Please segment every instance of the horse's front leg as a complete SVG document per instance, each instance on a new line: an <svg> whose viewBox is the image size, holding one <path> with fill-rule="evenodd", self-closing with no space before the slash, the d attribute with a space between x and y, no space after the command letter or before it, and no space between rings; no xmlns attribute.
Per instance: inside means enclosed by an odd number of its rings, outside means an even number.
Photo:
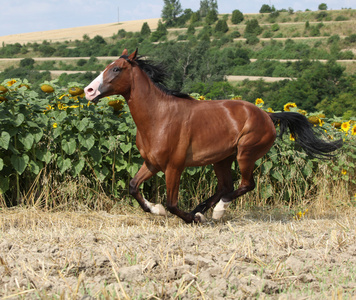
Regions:
<svg viewBox="0 0 356 300"><path fill-rule="evenodd" d="M191 223L194 222L198 223L200 222L204 222L205 220L204 216L200 213L195 214L189 213L183 211L178 208L178 196L179 190L180 178L182 171L175 168L168 168L165 173L166 178L167 198L167 208L171 213L176 215L182 219L187 223Z"/></svg>
<svg viewBox="0 0 356 300"><path fill-rule="evenodd" d="M139 186L146 180L147 180L157 173L157 170L145 162L144 162L137 174L134 177L130 182L129 187L129 193L137 200L141 207L145 212L150 212L154 214L161 215L166 215L166 212L164 208L161 204L154 204L150 202L143 197L139 191Z"/></svg>

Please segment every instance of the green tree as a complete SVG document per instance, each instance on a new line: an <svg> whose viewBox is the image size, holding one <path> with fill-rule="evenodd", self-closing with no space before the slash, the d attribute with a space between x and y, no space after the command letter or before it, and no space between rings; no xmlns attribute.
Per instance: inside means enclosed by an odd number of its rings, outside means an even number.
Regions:
<svg viewBox="0 0 356 300"><path fill-rule="evenodd" d="M200 14L199 12L195 12L193 13L192 14L190 19L190 23L193 24L199 21L200 21L201 17L200 19Z"/></svg>
<svg viewBox="0 0 356 300"><path fill-rule="evenodd" d="M271 13L273 11L272 7L271 7L267 4L263 4L259 12L260 13Z"/></svg>
<svg viewBox="0 0 356 300"><path fill-rule="evenodd" d="M206 18L206 23L210 25L214 23L218 20L218 16L215 10L209 10L207 15Z"/></svg>
<svg viewBox="0 0 356 300"><path fill-rule="evenodd" d="M318 10L327 10L327 4L326 3L322 3L318 6Z"/></svg>
<svg viewBox="0 0 356 300"><path fill-rule="evenodd" d="M162 10L161 16L163 21L165 21L168 26L172 26L176 21L177 18L183 11L179 0L164 0L164 6Z"/></svg>
<svg viewBox="0 0 356 300"><path fill-rule="evenodd" d="M216 15L218 14L218 7L217 0L201 0L200 3L200 8L199 10L201 17L206 17L211 10L215 11Z"/></svg>
<svg viewBox="0 0 356 300"><path fill-rule="evenodd" d="M166 36L168 32L166 27L165 24L164 25L160 19L158 22L158 26L156 30L151 35L151 41L153 42L157 42L157 41L162 39Z"/></svg>
<svg viewBox="0 0 356 300"><path fill-rule="evenodd" d="M252 34L257 36L257 35L261 34L263 30L260 26L257 19L251 19L246 22L245 34Z"/></svg>
<svg viewBox="0 0 356 300"><path fill-rule="evenodd" d="M149 26L147 22L144 22L141 29L141 35L145 37L149 36L151 33L150 27Z"/></svg>
<svg viewBox="0 0 356 300"><path fill-rule="evenodd" d="M234 10L232 13L231 21L233 24L237 24L241 23L244 19L243 13L239 10Z"/></svg>
<svg viewBox="0 0 356 300"><path fill-rule="evenodd" d="M20 61L20 68L22 68L33 69L35 62L35 60L31 58L25 58Z"/></svg>
<svg viewBox="0 0 356 300"><path fill-rule="evenodd" d="M188 26L187 33L189 35L194 35L195 33L195 28L193 24L191 24Z"/></svg>
<svg viewBox="0 0 356 300"><path fill-rule="evenodd" d="M215 32L226 33L229 29L229 28L226 21L224 20L218 20L218 21L215 27Z"/></svg>

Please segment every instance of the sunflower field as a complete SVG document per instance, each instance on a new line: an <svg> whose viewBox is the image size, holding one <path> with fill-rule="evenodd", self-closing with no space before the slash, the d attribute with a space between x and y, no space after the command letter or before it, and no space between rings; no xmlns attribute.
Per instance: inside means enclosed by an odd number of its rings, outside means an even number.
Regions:
<svg viewBox="0 0 356 300"><path fill-rule="evenodd" d="M26 79L6 79L0 86L0 207L9 207L17 205L34 205L53 209L87 207L95 209L107 209L125 203L136 205L128 194L128 183L138 170L143 161L135 145L135 125L123 98L116 96L103 99L96 105L89 103L84 97L82 85L74 82L65 87L57 86L56 81L46 82L40 85L40 91L36 92ZM255 170L256 190L240 198L244 205L258 206L279 204L300 206L318 197L333 198L333 191L338 188L344 189L343 197L337 205L356 205L356 185L355 173L356 147L356 119L344 120L336 118L326 118L323 113L308 113L291 102L284 106L284 111L295 111L305 115L325 139L343 139L344 143L343 147L333 158L325 160L311 159L295 145L293 136L286 136L282 139L278 139L267 155L257 161ZM181 205L190 208L213 193L216 185L216 179L211 166L196 168L187 168L182 176L180 191ZM156 177L145 183L142 188L146 196L156 201L163 201L165 190L164 175L160 173ZM263 99L258 98L254 104L269 112L273 112L273 108L266 106ZM237 185L239 180L238 165L233 165L235 181ZM201 101L210 101L202 95L191 94ZM242 98L231 94L231 101Z"/></svg>

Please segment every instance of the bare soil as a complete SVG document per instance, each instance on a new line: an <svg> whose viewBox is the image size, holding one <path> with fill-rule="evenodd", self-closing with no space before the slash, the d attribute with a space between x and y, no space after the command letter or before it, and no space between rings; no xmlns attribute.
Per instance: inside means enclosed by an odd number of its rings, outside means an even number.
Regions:
<svg viewBox="0 0 356 300"><path fill-rule="evenodd" d="M50 298L73 299L218 299L353 299L356 295L356 210L345 213L335 213L316 218L308 212L303 219L297 220L287 213L261 211L251 212L231 211L223 221L218 223L210 222L204 225L186 225L173 216L163 217L153 216L134 209L128 212L46 212L35 209L9 209L0 211L0 299L45 299Z"/></svg>

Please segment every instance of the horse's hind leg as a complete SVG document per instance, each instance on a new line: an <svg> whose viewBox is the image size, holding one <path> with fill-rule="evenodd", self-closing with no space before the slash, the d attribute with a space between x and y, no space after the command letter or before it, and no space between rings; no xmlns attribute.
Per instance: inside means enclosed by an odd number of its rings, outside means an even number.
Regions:
<svg viewBox="0 0 356 300"><path fill-rule="evenodd" d="M143 164L138 172L130 182L129 187L129 193L137 200L141 207L145 212L150 212L154 214L161 215L166 215L166 212L164 208L161 204L154 204L150 202L143 197L139 191L139 186L146 180L147 180L157 173L157 172L154 168L150 167L144 161L144 164Z"/></svg>
<svg viewBox="0 0 356 300"><path fill-rule="evenodd" d="M254 164L257 159L254 155L250 155L249 151L243 151L243 149L239 149L239 153L237 159L239 166L241 174L241 181L238 189L223 196L219 202L215 207L213 213L213 219L220 219L223 215L230 202L236 198L243 195L248 192L255 188L255 183L253 178Z"/></svg>
<svg viewBox="0 0 356 300"><path fill-rule="evenodd" d="M214 170L217 177L218 183L217 189L216 193L206 200L198 205L192 212L194 215L199 212L203 214L209 209L215 205L223 196L233 191L233 183L231 171L231 165L235 158L234 156L230 156L222 161L214 164Z"/></svg>

